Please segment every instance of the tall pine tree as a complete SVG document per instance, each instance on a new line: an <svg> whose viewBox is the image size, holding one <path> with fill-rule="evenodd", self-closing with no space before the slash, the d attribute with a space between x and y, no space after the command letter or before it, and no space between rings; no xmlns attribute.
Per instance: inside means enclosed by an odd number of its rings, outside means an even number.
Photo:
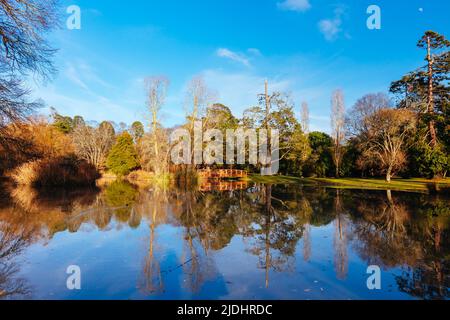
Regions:
<svg viewBox="0 0 450 320"><path fill-rule="evenodd" d="M426 64L416 70L409 73L399 80L392 83L390 91L398 97L398 107L412 109L417 113L419 120L417 133L412 142L414 146L411 150L410 158L411 162L416 169L421 167L425 170L417 170L411 174L431 176L445 175L450 168L450 122L449 118L450 100L450 42L444 36L432 31L426 31L418 43L418 47L426 50L425 60Z"/></svg>

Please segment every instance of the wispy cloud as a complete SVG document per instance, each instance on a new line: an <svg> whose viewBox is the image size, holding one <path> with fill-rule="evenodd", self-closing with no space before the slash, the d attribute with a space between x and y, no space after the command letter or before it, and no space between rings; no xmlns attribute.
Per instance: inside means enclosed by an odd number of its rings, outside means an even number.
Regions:
<svg viewBox="0 0 450 320"><path fill-rule="evenodd" d="M260 57L261 55L262 57L262 54L260 50L256 48L249 48L247 51L249 54Z"/></svg>
<svg viewBox="0 0 450 320"><path fill-rule="evenodd" d="M111 89L115 88L112 85L105 81L95 72L91 66L83 61L78 61L75 63L71 62L67 63L64 70L64 74L66 78L81 88L88 92L92 93L91 89L91 85L99 85L105 88Z"/></svg>
<svg viewBox="0 0 450 320"><path fill-rule="evenodd" d="M226 48L219 48L216 52L217 56L221 57L222 58L226 58L244 65L246 66L250 66L250 62L248 57L245 55L240 53L234 52Z"/></svg>
<svg viewBox="0 0 450 320"><path fill-rule="evenodd" d="M62 70L63 77L57 79L57 85L53 84L47 85L35 83L30 84L33 89L33 97L45 101L46 105L54 107L60 112L68 116L81 115L87 120L101 121L103 120L126 121L130 123L136 119L139 119L139 107L143 102L131 100L136 98L138 90L135 90L134 83L130 83L125 80L122 83L122 87L118 88L106 81L99 74L90 64L81 59L66 62Z"/></svg>
<svg viewBox="0 0 450 320"><path fill-rule="evenodd" d="M87 91L89 90L89 89L86 83L81 79L81 75L80 73L74 65L70 64L69 64L65 70L65 76L71 81L83 89Z"/></svg>
<svg viewBox="0 0 450 320"><path fill-rule="evenodd" d="M342 15L344 14L344 10L340 7L335 9L334 13L334 17L330 19L324 19L320 21L319 22L318 26L320 31L324 36L327 41L333 41L337 39L342 30L341 25L342 27Z"/></svg>
<svg viewBox="0 0 450 320"><path fill-rule="evenodd" d="M285 1L277 3L278 8L282 10L301 12L308 11L311 7L309 0L285 0Z"/></svg>
<svg viewBox="0 0 450 320"><path fill-rule="evenodd" d="M128 106L123 106L110 100L110 99L100 95L76 96L70 96L60 92L55 86L41 86L35 93L36 98L43 99L46 103L46 105L54 107L59 111L69 116L81 115L87 120L92 120L100 122L104 120L115 120L120 119L129 123L139 118L139 117L136 111Z"/></svg>

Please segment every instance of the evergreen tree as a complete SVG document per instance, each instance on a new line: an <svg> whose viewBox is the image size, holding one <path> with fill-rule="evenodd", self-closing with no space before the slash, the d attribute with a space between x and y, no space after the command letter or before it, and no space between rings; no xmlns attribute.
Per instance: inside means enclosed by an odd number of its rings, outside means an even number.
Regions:
<svg viewBox="0 0 450 320"><path fill-rule="evenodd" d="M334 173L334 166L331 151L333 144L333 140L330 136L325 133L319 132L311 132L308 136L309 144L312 152L306 163L305 170L305 176L312 176L321 177L332 176Z"/></svg>
<svg viewBox="0 0 450 320"><path fill-rule="evenodd" d="M81 126L85 126L86 124L84 118L81 116L75 116L72 121L73 125L73 127Z"/></svg>
<svg viewBox="0 0 450 320"><path fill-rule="evenodd" d="M137 142L143 137L145 132L144 127L144 125L139 121L135 121L131 126L131 133L135 142Z"/></svg>
<svg viewBox="0 0 450 320"><path fill-rule="evenodd" d="M107 160L107 165L108 169L119 176L123 176L126 175L134 169L139 168L138 156L134 144L132 136L128 132L124 131L118 138L116 143L111 150Z"/></svg>
<svg viewBox="0 0 450 320"><path fill-rule="evenodd" d="M74 127L74 122L72 118L68 116L64 116L58 113L56 109L52 107L51 110L51 116L53 120L53 126L59 130L61 132L65 134L68 134L72 132Z"/></svg>
<svg viewBox="0 0 450 320"><path fill-rule="evenodd" d="M419 120L417 134L411 138L411 142L415 147L408 151L411 159L409 174L425 176L445 176L450 165L448 154L450 150L450 125L449 114L450 88L449 84L450 76L450 42L444 36L432 31L427 31L418 42L418 47L426 50L426 65L406 75L400 80L392 83L390 91L398 98L398 107L411 109L417 113Z"/></svg>
<svg viewBox="0 0 450 320"><path fill-rule="evenodd" d="M104 121L99 125L99 129L105 132L111 137L115 137L116 133L115 129L112 123L108 121Z"/></svg>

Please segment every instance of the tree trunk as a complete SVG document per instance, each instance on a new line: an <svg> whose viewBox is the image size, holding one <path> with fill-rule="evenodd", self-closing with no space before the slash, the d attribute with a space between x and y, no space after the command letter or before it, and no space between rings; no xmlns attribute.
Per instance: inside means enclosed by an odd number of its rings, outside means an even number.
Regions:
<svg viewBox="0 0 450 320"><path fill-rule="evenodd" d="M391 182L392 174L392 168L390 168L392 167L388 168L386 175L386 180L389 184Z"/></svg>
<svg viewBox="0 0 450 320"><path fill-rule="evenodd" d="M272 155L271 136L269 120L270 121L271 98L269 95L268 88L268 82L266 79L265 84L265 108L266 106L265 115L265 127L267 134L267 148L268 156L269 156L271 160L269 165L265 164L264 165L264 174L270 176L272 175L271 169L272 165L272 161L271 157Z"/></svg>
<svg viewBox="0 0 450 320"><path fill-rule="evenodd" d="M336 140L335 153L335 167L336 165L335 172L336 178L339 178L340 176L340 161L341 163L340 157L341 159L340 152L340 147L338 139Z"/></svg>
<svg viewBox="0 0 450 320"><path fill-rule="evenodd" d="M427 111L430 117L434 116L434 99L433 90L434 92L433 83L433 61L431 51L430 36L427 39L427 50L428 72L428 107ZM435 148L437 144L437 137L434 119L430 118L429 123L429 128L431 139L431 144L432 148Z"/></svg>

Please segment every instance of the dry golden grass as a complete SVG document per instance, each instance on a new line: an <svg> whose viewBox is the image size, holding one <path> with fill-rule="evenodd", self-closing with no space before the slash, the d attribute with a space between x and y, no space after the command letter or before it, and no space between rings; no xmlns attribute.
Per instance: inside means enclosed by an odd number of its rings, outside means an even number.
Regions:
<svg viewBox="0 0 450 320"><path fill-rule="evenodd" d="M146 188L156 183L157 177L152 173L147 171L141 170L137 170L132 172L126 177L127 181L140 188Z"/></svg>
<svg viewBox="0 0 450 320"><path fill-rule="evenodd" d="M96 180L99 178L99 174L95 168L95 167L82 160L66 157L59 157L59 158L39 160L26 163L13 170L10 176L17 185L35 187L68 186L84 186L95 185Z"/></svg>
<svg viewBox="0 0 450 320"><path fill-rule="evenodd" d="M28 162L20 166L16 169L12 171L9 175L15 183L21 186L30 186L32 185L35 180L36 182L37 176L38 167L40 164L40 160L36 161Z"/></svg>

